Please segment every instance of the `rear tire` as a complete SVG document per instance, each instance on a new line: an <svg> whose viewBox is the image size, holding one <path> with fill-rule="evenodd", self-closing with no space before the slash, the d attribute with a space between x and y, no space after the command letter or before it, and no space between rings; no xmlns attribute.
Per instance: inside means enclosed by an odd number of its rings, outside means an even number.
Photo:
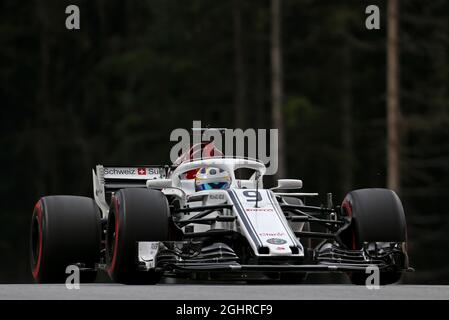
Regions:
<svg viewBox="0 0 449 320"><path fill-rule="evenodd" d="M30 256L32 275L35 281L39 283L63 283L69 275L65 273L67 266L75 264L82 264L92 270L80 271L80 282L94 282L96 276L95 265L100 259L101 230L99 209L91 198L75 196L49 196L41 198L36 204L33 213L31 225Z"/></svg>
<svg viewBox="0 0 449 320"><path fill-rule="evenodd" d="M138 271L137 256L137 241L165 241L169 240L169 226L170 210L166 197L162 192L155 190L139 188L121 189L116 193L112 200L108 220L106 244L107 271L110 277L116 282L128 284L155 284L161 279L161 273L153 272Z"/></svg>
<svg viewBox="0 0 449 320"><path fill-rule="evenodd" d="M406 223L404 211L402 204L398 196L392 190L375 188L371 189L361 189L350 192L345 198L342 204L343 213L348 215L351 219L351 225L343 235L342 233L342 239L350 250L360 250L365 242L371 243L376 242L388 245L391 243L403 243L401 256L396 259L396 264L392 266L390 270L386 271L380 273L380 284L382 285L394 283L399 281L402 275L400 271L407 265L406 243L407 239L406 230ZM348 276L353 284L364 285L369 274L362 272L351 272Z"/></svg>

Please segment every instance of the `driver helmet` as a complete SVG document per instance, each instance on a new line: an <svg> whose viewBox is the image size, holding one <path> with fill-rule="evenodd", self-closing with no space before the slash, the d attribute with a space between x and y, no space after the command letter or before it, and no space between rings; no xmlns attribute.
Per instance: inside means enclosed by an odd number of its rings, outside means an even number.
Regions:
<svg viewBox="0 0 449 320"><path fill-rule="evenodd" d="M228 189L231 182L231 178L228 172L222 169L213 167L206 167L198 170L195 179L195 187L196 191L216 189Z"/></svg>

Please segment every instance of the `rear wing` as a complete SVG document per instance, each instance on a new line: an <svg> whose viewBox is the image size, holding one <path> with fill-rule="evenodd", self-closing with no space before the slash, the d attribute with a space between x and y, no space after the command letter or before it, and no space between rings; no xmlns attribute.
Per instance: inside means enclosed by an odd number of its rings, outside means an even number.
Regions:
<svg viewBox="0 0 449 320"><path fill-rule="evenodd" d="M94 197L97 204L101 209L103 218L107 217L109 209L109 202L112 194L120 189L138 187L146 187L146 180L166 178L169 167L167 166L145 166L125 167L119 166L109 167L105 167L102 165L97 165L95 170L92 170L93 180Z"/></svg>

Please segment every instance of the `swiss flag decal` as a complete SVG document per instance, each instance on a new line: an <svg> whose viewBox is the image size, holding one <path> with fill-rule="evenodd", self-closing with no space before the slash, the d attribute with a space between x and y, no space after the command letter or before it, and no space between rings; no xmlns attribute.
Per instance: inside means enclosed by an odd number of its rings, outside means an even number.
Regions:
<svg viewBox="0 0 449 320"><path fill-rule="evenodd" d="M146 175L146 168L138 168L137 171L138 175Z"/></svg>

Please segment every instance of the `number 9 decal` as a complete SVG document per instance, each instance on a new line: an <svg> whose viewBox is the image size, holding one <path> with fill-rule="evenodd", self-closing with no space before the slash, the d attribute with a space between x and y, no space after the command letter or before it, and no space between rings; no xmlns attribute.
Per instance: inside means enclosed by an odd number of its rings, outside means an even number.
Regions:
<svg viewBox="0 0 449 320"><path fill-rule="evenodd" d="M243 194L247 199L248 202L251 202L262 201L262 197L259 191L253 191L247 190L243 192Z"/></svg>

